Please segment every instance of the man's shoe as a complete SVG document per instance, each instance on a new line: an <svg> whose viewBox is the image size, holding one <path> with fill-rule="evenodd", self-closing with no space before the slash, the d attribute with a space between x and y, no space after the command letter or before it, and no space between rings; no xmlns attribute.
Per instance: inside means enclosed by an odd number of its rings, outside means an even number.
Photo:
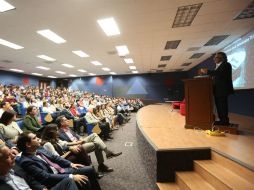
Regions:
<svg viewBox="0 0 254 190"><path fill-rule="evenodd" d="M122 154L122 152L114 153L112 152L108 152L110 153L106 154L106 158L109 159L114 158L112 157L116 157Z"/></svg>
<svg viewBox="0 0 254 190"><path fill-rule="evenodd" d="M98 167L98 171L101 172L113 172L113 169L109 167L104 164L100 164Z"/></svg>
<svg viewBox="0 0 254 190"><path fill-rule="evenodd" d="M96 172L96 175L97 179L102 179L100 178L104 177L104 175L100 173Z"/></svg>

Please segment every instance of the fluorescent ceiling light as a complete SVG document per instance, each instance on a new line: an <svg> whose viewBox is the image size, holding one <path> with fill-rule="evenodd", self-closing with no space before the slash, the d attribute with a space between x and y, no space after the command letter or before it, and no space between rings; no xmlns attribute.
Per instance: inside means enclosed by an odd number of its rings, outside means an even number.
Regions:
<svg viewBox="0 0 254 190"><path fill-rule="evenodd" d="M97 74L91 73L88 74L92 76L96 75Z"/></svg>
<svg viewBox="0 0 254 190"><path fill-rule="evenodd" d="M124 63L130 64L134 63L133 59L131 58L127 58L123 60L126 62Z"/></svg>
<svg viewBox="0 0 254 190"><path fill-rule="evenodd" d="M52 76L48 76L48 78L56 78L58 77Z"/></svg>
<svg viewBox="0 0 254 190"><path fill-rule="evenodd" d="M65 67L72 68L75 66L68 64L61 64Z"/></svg>
<svg viewBox="0 0 254 190"><path fill-rule="evenodd" d="M80 69L77 71L84 73L88 71L81 69Z"/></svg>
<svg viewBox="0 0 254 190"><path fill-rule="evenodd" d="M110 71L110 69L105 67L101 69L105 71Z"/></svg>
<svg viewBox="0 0 254 190"><path fill-rule="evenodd" d="M91 63L97 66L100 65L102 65L100 62L96 61L91 61Z"/></svg>
<svg viewBox="0 0 254 190"><path fill-rule="evenodd" d="M48 29L46 29L44 30L37 31L37 33L54 42L55 43L59 44L64 43L67 41L65 40L61 37L59 36L55 33Z"/></svg>
<svg viewBox="0 0 254 190"><path fill-rule="evenodd" d="M77 77L77 75L71 74L68 76L73 77Z"/></svg>
<svg viewBox="0 0 254 190"><path fill-rule="evenodd" d="M119 56L124 56L130 53L129 52L127 45L126 47L126 45L122 45L120 46L116 46L116 50L117 50Z"/></svg>
<svg viewBox="0 0 254 190"><path fill-rule="evenodd" d="M120 33L120 31L118 27L116 22L115 22L114 18L110 17L112 18L109 18L97 20L97 22L105 33L106 33L107 36L112 36L121 34Z"/></svg>
<svg viewBox="0 0 254 190"><path fill-rule="evenodd" d="M75 50L77 51L72 51L73 53L81 57L89 57L89 55L84 52L80 50Z"/></svg>
<svg viewBox="0 0 254 190"><path fill-rule="evenodd" d="M23 70L17 69L10 69L11 71L20 72L25 72Z"/></svg>
<svg viewBox="0 0 254 190"><path fill-rule="evenodd" d="M7 2L3 0L0 0L0 12L3 12L14 9L16 8Z"/></svg>
<svg viewBox="0 0 254 190"><path fill-rule="evenodd" d="M3 39L0 39L0 44L14 49L23 49L24 47L18 45L11 42L7 41Z"/></svg>
<svg viewBox="0 0 254 190"><path fill-rule="evenodd" d="M36 67L36 68L44 70L50 70L50 68L41 66L40 66Z"/></svg>
<svg viewBox="0 0 254 190"><path fill-rule="evenodd" d="M134 70L136 69L136 66L129 66L129 69Z"/></svg>
<svg viewBox="0 0 254 190"><path fill-rule="evenodd" d="M117 73L114 72L110 72L111 75L115 75Z"/></svg>
<svg viewBox="0 0 254 190"><path fill-rule="evenodd" d="M66 74L66 72L60 71L55 71L56 73L61 74Z"/></svg>
<svg viewBox="0 0 254 190"><path fill-rule="evenodd" d="M44 74L36 73L31 73L32 75L41 76Z"/></svg>
<svg viewBox="0 0 254 190"><path fill-rule="evenodd" d="M38 55L37 57L51 62L56 61L56 59L50 57L45 55Z"/></svg>
<svg viewBox="0 0 254 190"><path fill-rule="evenodd" d="M134 74L139 72L137 71L132 71L133 74L134 72Z"/></svg>

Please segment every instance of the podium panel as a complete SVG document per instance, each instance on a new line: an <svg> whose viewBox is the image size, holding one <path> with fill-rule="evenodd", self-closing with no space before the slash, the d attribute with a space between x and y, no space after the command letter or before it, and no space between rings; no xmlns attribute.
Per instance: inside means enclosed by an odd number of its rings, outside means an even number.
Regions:
<svg viewBox="0 0 254 190"><path fill-rule="evenodd" d="M185 128L192 128L211 129L212 125L214 121L213 108L213 102L212 85L212 81L210 77L203 77L205 78L200 78L190 79L184 80L185 85L185 89L186 111L186 119Z"/></svg>

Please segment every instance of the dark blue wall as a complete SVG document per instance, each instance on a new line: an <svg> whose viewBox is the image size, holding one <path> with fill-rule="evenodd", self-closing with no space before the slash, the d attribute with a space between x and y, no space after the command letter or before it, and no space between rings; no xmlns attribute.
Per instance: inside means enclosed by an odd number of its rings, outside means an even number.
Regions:
<svg viewBox="0 0 254 190"><path fill-rule="evenodd" d="M254 116L254 89L250 89L248 90L236 90L234 94L229 97L229 112L240 114L248 116ZM192 77L196 75L199 68L204 68L213 69L215 66L212 56L206 60L195 67L189 71L189 77Z"/></svg>

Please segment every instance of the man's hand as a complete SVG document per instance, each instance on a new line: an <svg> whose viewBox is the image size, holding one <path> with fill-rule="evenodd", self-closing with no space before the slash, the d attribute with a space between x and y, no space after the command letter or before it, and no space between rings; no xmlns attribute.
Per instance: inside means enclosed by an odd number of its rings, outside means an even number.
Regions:
<svg viewBox="0 0 254 190"><path fill-rule="evenodd" d="M81 164L77 164L71 163L71 167L75 169L78 169L79 167L83 167L85 166Z"/></svg>
<svg viewBox="0 0 254 190"><path fill-rule="evenodd" d="M86 184L87 180L88 182L88 177L84 175L77 174L73 175L73 177L74 181L81 185L84 184Z"/></svg>
<svg viewBox="0 0 254 190"><path fill-rule="evenodd" d="M69 150L75 154L79 153L80 151L80 150L79 146L75 145L77 146L73 146L69 147Z"/></svg>

